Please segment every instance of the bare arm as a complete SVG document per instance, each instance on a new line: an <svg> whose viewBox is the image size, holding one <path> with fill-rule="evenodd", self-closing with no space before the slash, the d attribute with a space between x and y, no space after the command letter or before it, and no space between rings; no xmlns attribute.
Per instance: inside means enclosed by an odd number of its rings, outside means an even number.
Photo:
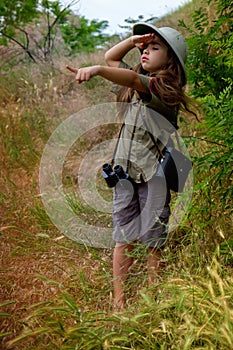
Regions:
<svg viewBox="0 0 233 350"><path fill-rule="evenodd" d="M117 44L108 50L105 54L104 58L107 65L113 67L118 67L122 59L127 53L128 52L135 47L134 40L133 42L133 37L130 37Z"/></svg>
<svg viewBox="0 0 233 350"><path fill-rule="evenodd" d="M105 61L108 66L113 67L118 67L120 63L123 58L129 51L135 47L137 47L143 49L143 47L154 39L154 34L147 34L145 35L135 35L128 38L122 41L111 48L105 53Z"/></svg>
<svg viewBox="0 0 233 350"><path fill-rule="evenodd" d="M154 37L154 34L147 34L145 35L135 35L128 38L119 43L106 52L105 57L106 62L109 67L97 65L78 69L73 67L67 66L67 69L76 74L76 80L80 83L90 80L94 76L100 76L116 84L129 87L141 92L147 92L144 86L141 82L139 75L135 72L128 69L118 68L121 61L125 54L129 51L136 46L137 47L143 49L145 45L153 41Z"/></svg>
<svg viewBox="0 0 233 350"><path fill-rule="evenodd" d="M76 74L76 80L80 83L90 80L94 76L100 76L114 83L125 86L130 87L134 89L145 93L146 91L145 87L141 82L139 75L135 72L131 70L121 68L111 67L97 65L95 66L87 67L78 69L69 66L65 67L72 72Z"/></svg>

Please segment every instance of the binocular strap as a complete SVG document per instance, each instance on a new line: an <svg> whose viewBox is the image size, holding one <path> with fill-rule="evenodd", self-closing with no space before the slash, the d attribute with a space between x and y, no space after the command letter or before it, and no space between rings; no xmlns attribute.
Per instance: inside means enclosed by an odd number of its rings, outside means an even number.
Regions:
<svg viewBox="0 0 233 350"><path fill-rule="evenodd" d="M130 157L132 146L132 144L134 137L136 129L137 122L138 120L139 114L141 107L141 102L139 101L138 107L135 118L134 123L133 131L131 137L128 154L127 160L126 173L128 173L129 166L130 162ZM125 122L123 122L121 126L120 133L119 131L117 142L114 150L112 159L111 164L113 167L115 160L115 158L119 143L121 134L124 126L125 124Z"/></svg>

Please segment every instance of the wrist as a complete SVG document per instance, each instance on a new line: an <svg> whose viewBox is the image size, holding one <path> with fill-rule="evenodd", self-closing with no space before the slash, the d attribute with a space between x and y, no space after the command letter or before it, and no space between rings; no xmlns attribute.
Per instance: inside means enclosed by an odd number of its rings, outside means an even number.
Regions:
<svg viewBox="0 0 233 350"><path fill-rule="evenodd" d="M130 49L133 49L135 47L134 36L132 36L128 38L130 47Z"/></svg>
<svg viewBox="0 0 233 350"><path fill-rule="evenodd" d="M94 67L94 72L93 70L95 77L97 75L101 75L101 70L103 66L99 65L94 65L96 66L92 66Z"/></svg>

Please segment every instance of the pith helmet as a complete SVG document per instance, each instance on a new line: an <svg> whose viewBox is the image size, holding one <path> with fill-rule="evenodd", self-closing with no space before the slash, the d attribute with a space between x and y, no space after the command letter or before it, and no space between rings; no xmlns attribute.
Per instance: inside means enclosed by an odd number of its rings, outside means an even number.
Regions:
<svg viewBox="0 0 233 350"><path fill-rule="evenodd" d="M141 22L140 23L136 23L133 27L133 34L136 35L142 35L151 33L155 33L159 35L168 45L173 51L178 59L183 71L185 80L186 82L186 76L185 63L187 58L188 50L186 42L183 36L176 30L172 28L168 27L164 27L158 28L153 25L147 23Z"/></svg>

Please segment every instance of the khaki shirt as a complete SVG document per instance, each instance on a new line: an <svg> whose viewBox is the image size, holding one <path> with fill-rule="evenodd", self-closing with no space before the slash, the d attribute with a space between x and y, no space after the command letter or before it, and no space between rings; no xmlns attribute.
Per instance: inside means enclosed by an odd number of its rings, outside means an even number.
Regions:
<svg viewBox="0 0 233 350"><path fill-rule="evenodd" d="M128 162L128 156L130 160L128 170L129 175L138 183L150 180L155 173L161 153L160 152L168 142L170 136L175 130L177 119L177 113L176 108L165 105L159 98L149 90L151 76L139 74L140 78L149 93L145 94L138 92L137 96L133 97L132 102L128 104L123 126L115 157L115 165L120 164L126 170ZM135 122L136 118L136 127L134 137L132 143L131 140ZM120 65L121 68L131 68L123 62ZM150 132L156 141L157 147L154 143L149 134ZM129 154L130 143L131 143L131 149ZM136 117L138 113L138 119Z"/></svg>

